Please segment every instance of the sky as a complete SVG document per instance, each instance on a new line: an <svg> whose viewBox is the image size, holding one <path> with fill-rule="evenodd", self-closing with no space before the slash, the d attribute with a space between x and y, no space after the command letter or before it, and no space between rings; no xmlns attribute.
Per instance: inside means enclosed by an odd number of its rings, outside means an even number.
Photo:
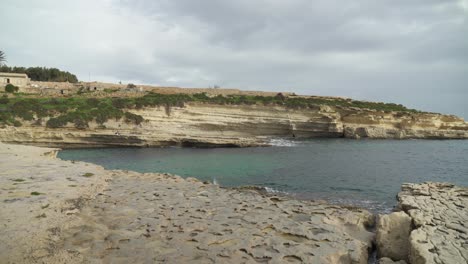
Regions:
<svg viewBox="0 0 468 264"><path fill-rule="evenodd" d="M52 0L1 0L0 12L1 22L0 49L5 52L8 66L38 66L55 67L72 72L82 81L100 81L187 87L208 87L216 85L221 87L255 90L294 92L298 94L340 96L363 100L401 103L409 107L427 111L455 114L468 120L468 0L357 0L353 1L325 0L88 0L73 1Z"/></svg>

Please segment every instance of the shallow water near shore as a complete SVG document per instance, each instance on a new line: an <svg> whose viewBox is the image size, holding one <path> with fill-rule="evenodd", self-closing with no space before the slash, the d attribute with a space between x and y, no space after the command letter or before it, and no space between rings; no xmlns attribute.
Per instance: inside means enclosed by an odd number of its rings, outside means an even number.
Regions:
<svg viewBox="0 0 468 264"><path fill-rule="evenodd" d="M98 149L75 149L59 151L58 157L65 160L80 160L101 165L108 169L120 169L141 172L166 172L186 177L194 177L204 181L214 181L222 186L230 187L250 185L262 186L273 192L283 192L300 199L323 199L333 203L359 206L374 212L389 212L396 204L395 196L399 191L402 183L407 182L442 181L468 187L468 141L414 140L357 140L335 139L315 139L304 141L291 141L277 140L272 142L276 146L253 148L216 148L208 149L186 148L120 148Z"/></svg>

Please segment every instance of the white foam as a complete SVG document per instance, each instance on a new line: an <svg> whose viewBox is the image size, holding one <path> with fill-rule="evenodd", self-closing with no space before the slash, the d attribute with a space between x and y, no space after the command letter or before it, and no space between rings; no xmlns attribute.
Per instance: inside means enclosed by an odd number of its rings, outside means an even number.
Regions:
<svg viewBox="0 0 468 264"><path fill-rule="evenodd" d="M297 142L292 140L282 139L270 139L269 144L273 146L288 147L296 146L297 144Z"/></svg>
<svg viewBox="0 0 468 264"><path fill-rule="evenodd" d="M262 187L264 188L266 192L276 194L283 194L288 195L289 193L282 191L277 190L270 187Z"/></svg>

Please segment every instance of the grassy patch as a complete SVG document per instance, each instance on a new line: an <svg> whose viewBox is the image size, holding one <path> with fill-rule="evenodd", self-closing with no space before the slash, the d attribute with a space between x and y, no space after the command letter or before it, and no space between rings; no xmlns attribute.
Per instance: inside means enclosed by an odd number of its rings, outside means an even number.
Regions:
<svg viewBox="0 0 468 264"><path fill-rule="evenodd" d="M41 206L41 209L45 209L49 207L50 205L51 204L46 204L48 205Z"/></svg>
<svg viewBox="0 0 468 264"><path fill-rule="evenodd" d="M31 195L36 196L45 194L43 193L39 193L41 192L33 191L35 192L31 192Z"/></svg>
<svg viewBox="0 0 468 264"><path fill-rule="evenodd" d="M70 187L77 187L77 185L67 185Z"/></svg>
<svg viewBox="0 0 468 264"><path fill-rule="evenodd" d="M94 174L92 173L88 173L90 172L84 174L81 176L85 177L89 177L87 178L94 176Z"/></svg>
<svg viewBox="0 0 468 264"><path fill-rule="evenodd" d="M104 91L106 93L113 93L119 91L117 89L113 89L105 88Z"/></svg>
<svg viewBox="0 0 468 264"><path fill-rule="evenodd" d="M26 180L22 179L18 178L19 179L15 179L12 181L17 182L23 182Z"/></svg>
<svg viewBox="0 0 468 264"><path fill-rule="evenodd" d="M47 118L46 127L51 128L57 128L66 126L71 123L76 129L83 129L87 128L90 121L95 121L100 124L102 124L110 119L114 119L118 120L123 117L126 112L121 109L126 108L130 108L133 102L132 98L113 99L109 98L88 98L79 96L68 98L25 98L21 96L2 101L0 105L0 123L11 125L22 126L18 119L29 121L36 121L40 119ZM134 118L128 121L141 120L141 116L136 117L132 116Z"/></svg>
<svg viewBox="0 0 468 264"><path fill-rule="evenodd" d="M46 218L46 214L44 213L41 214L35 217L38 218Z"/></svg>

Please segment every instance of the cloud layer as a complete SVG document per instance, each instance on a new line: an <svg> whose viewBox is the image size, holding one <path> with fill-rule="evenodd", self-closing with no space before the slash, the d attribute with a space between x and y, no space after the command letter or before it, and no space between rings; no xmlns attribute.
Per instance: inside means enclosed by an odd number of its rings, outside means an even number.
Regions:
<svg viewBox="0 0 468 264"><path fill-rule="evenodd" d="M3 23L0 49L5 51L9 65L58 67L76 73L81 80L117 81L192 87L220 86L246 89L288 91L305 94L346 96L361 99L403 103L408 106L424 110L457 114L468 118L468 0L404 0L382 1L366 0L352 1L324 0L315 1L303 0L236 0L158 0L95 0L69 1L47 0L42 1L4 0L0 12Z"/></svg>

